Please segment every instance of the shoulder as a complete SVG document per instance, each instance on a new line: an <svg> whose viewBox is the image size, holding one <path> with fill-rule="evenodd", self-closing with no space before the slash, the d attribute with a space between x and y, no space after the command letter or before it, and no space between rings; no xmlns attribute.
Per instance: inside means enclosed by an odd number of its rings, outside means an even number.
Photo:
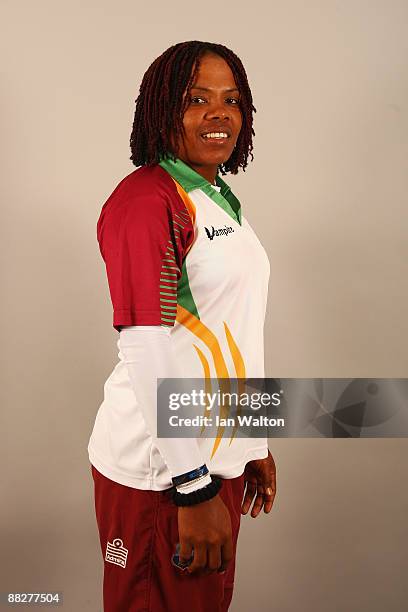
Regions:
<svg viewBox="0 0 408 612"><path fill-rule="evenodd" d="M143 200L154 201L161 201L170 203L177 195L177 189L170 175L158 164L153 166L144 166L135 170L121 180L108 199L108 201L133 202L143 202Z"/></svg>
<svg viewBox="0 0 408 612"><path fill-rule="evenodd" d="M178 193L174 180L160 165L139 167L121 180L103 205L98 223L102 223L106 216L122 217L124 215L129 216L141 214L149 217L160 214L166 211L170 214L185 206Z"/></svg>
<svg viewBox="0 0 408 612"><path fill-rule="evenodd" d="M123 178L117 185L102 207L97 224L97 236L99 243L108 234L117 234L121 227L126 227L130 232L133 227L148 223L150 227L152 222L159 226L165 225L181 210L185 210L185 205L178 192L175 182L166 170L157 164L152 166L145 166L138 168Z"/></svg>

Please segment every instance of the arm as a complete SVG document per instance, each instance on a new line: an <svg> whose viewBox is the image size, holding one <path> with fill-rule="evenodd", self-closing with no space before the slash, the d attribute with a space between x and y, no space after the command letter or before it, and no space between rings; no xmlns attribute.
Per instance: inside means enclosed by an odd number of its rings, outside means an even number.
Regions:
<svg viewBox="0 0 408 612"><path fill-rule="evenodd" d="M203 461L196 438L177 439L171 438L160 438L156 437L157 409L156 395L157 389L157 378L183 378L172 352L169 329L159 326L128 326L120 331L120 346L138 402L142 410L148 428L164 460L173 476L177 476L202 465ZM194 559L188 570L189 574L201 570L208 572L225 570L233 555L232 530L229 512L219 494L209 500L192 506L178 508L178 526L180 545L180 559L185 561L190 557L194 548ZM181 493L188 493L207 486L212 478L208 475L189 485L176 488Z"/></svg>
<svg viewBox="0 0 408 612"><path fill-rule="evenodd" d="M129 193L116 192L104 208L98 223L98 239L101 253L105 261L113 310L113 326L120 334L120 345L136 397L145 416L147 426L172 474L179 475L181 471L199 467L204 464L196 439L165 439L158 439L156 433L157 414L156 409L157 378L182 377L177 369L177 361L172 354L168 327L175 323L177 300L177 283L180 278L183 260L194 238L194 229L183 202L171 197L149 185L140 184ZM224 568L232 557L232 531L229 513L219 494L206 501L178 509L178 522L181 557L187 560L194 546L194 560L189 570ZM163 291L166 299L162 299Z"/></svg>
<svg viewBox="0 0 408 612"><path fill-rule="evenodd" d="M170 330L162 326L129 326L123 328L120 332L119 346L124 358L135 394L143 414L148 429L172 476L176 477L203 466L204 462L196 438L186 438L181 440L173 438L157 438L157 378L179 378L183 377L171 347ZM212 481L208 473L203 478L187 487L189 492L204 487ZM183 492L183 487L179 486L178 491Z"/></svg>

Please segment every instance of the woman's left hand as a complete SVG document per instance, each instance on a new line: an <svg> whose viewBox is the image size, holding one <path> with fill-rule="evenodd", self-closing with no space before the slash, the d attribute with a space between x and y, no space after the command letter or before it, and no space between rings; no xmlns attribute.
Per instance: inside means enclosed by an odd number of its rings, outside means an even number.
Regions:
<svg viewBox="0 0 408 612"><path fill-rule="evenodd" d="M241 509L241 512L244 516L248 511L254 498L255 498L251 513L251 517L255 518L264 507L264 513L269 513L272 507L276 493L276 468L274 460L268 449L268 456L264 459L250 461L246 464L244 472L245 478L246 490Z"/></svg>

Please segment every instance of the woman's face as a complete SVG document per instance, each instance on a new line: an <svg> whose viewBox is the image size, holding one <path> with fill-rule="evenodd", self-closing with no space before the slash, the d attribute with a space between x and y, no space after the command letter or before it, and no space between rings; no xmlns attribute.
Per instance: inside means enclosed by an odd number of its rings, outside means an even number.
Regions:
<svg viewBox="0 0 408 612"><path fill-rule="evenodd" d="M221 57L212 53L206 53L201 59L200 66L194 82L190 91L190 101L184 114L183 123L185 130L185 136L179 140L180 149L177 156L210 181L213 182L219 164L226 162L232 154L242 126L242 117L240 107L240 94L228 63ZM217 136L208 137L202 134L217 133Z"/></svg>

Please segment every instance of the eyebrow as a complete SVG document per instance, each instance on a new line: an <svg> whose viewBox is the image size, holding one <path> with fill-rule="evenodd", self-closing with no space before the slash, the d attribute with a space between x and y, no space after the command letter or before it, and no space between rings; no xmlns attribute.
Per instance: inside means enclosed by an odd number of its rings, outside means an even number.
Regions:
<svg viewBox="0 0 408 612"><path fill-rule="evenodd" d="M213 91L213 89L212 88L208 88L197 86L192 86L191 89L196 89L204 91ZM232 88L228 89L223 90L226 92L230 92L235 91L239 92L238 88Z"/></svg>

